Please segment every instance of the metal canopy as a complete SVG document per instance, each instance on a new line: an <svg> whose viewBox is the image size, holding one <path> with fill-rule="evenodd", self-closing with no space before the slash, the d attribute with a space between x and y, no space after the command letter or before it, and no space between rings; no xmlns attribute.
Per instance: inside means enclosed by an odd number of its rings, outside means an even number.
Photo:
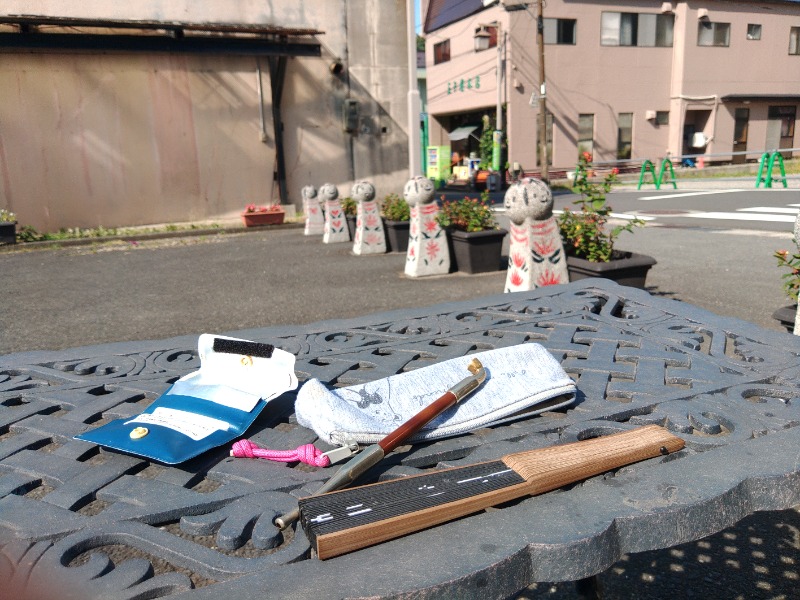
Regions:
<svg viewBox="0 0 800 600"><path fill-rule="evenodd" d="M721 97L722 102L762 101L795 102L800 101L800 94L780 94L758 93L742 93L738 94L728 94Z"/></svg>
<svg viewBox="0 0 800 600"><path fill-rule="evenodd" d="M469 137L472 132L478 128L478 125L469 125L460 127L448 133L448 136L451 141L458 141L463 140Z"/></svg>
<svg viewBox="0 0 800 600"><path fill-rule="evenodd" d="M0 33L0 49L44 49L110 51L146 51L220 53L254 55L321 56L321 48L319 42L305 38L325 33L314 28L287 28L269 24L227 23L195 23L191 22L85 19L24 15L0 16L0 25L15 26L19 32Z"/></svg>

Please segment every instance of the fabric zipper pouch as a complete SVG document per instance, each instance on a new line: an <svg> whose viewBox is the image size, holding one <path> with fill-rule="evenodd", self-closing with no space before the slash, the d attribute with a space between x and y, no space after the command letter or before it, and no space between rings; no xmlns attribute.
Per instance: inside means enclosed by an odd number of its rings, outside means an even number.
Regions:
<svg viewBox="0 0 800 600"><path fill-rule="evenodd" d="M156 460L168 464L176 464L192 458L209 449L225 444L242 435L269 401L299 385L294 370L295 356L270 345L235 338L202 334L197 342L201 365L200 369L181 378L159 397L142 413L130 419L119 419L74 437L107 447Z"/></svg>
<svg viewBox="0 0 800 600"><path fill-rule="evenodd" d="M457 435L479 428L525 417L566 406L574 401L576 386L553 356L540 344L528 343L469 355L364 384L329 390L318 380L312 379L305 383L298 393L295 408L298 424L314 430L319 437L330 444L346 444L352 441L364 444L375 443L437 399L451 387L469 375L467 366L473 358L478 358L487 372L487 378L476 391L434 419L408 440L413 443Z"/></svg>

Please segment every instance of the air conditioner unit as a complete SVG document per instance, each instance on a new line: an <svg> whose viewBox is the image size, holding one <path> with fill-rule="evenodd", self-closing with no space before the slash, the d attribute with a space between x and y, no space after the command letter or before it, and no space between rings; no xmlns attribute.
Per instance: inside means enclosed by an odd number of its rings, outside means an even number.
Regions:
<svg viewBox="0 0 800 600"><path fill-rule="evenodd" d="M504 9L508 12L519 10L525 10L531 2L530 0L499 0ZM484 6L486 6L487 0L484 0Z"/></svg>
<svg viewBox="0 0 800 600"><path fill-rule="evenodd" d="M646 120L655 120L656 118L656 111L652 110L646 110L645 112L645 116Z"/></svg>
<svg viewBox="0 0 800 600"><path fill-rule="evenodd" d="M699 8L698 11L697 15L699 20L709 20L709 16L708 9L704 8Z"/></svg>
<svg viewBox="0 0 800 600"><path fill-rule="evenodd" d="M695 148L700 148L706 146L708 142L706 135L702 132L697 132L693 134L691 141L691 146Z"/></svg>

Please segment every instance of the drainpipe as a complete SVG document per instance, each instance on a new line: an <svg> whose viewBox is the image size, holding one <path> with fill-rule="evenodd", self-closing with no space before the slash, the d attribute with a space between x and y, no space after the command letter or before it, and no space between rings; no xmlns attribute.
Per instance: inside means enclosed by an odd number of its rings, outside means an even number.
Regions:
<svg viewBox="0 0 800 600"><path fill-rule="evenodd" d="M408 96L407 100L408 112L408 141L409 163L409 179L422 174L420 130L419 122L421 105L417 81L416 40L414 0L407 0L406 9L408 48L407 60L408 64Z"/></svg>
<svg viewBox="0 0 800 600"><path fill-rule="evenodd" d="M257 88L259 104L260 132L260 138L262 143L266 143L268 139L266 131L266 127L262 80L262 72L260 62L257 58L256 66L257 64Z"/></svg>
<svg viewBox="0 0 800 600"><path fill-rule="evenodd" d="M284 85L287 60L287 56L270 56L268 59L272 99L272 112L274 133L277 179L281 204L288 204L284 149L282 134L283 128L281 117L281 102Z"/></svg>

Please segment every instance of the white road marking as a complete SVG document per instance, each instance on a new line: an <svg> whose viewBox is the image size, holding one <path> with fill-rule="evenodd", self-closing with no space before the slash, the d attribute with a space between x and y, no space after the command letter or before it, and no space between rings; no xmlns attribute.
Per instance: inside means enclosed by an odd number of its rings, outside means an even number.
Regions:
<svg viewBox="0 0 800 600"><path fill-rule="evenodd" d="M609 214L610 217L619 219L628 220L632 220L638 218L643 221L650 221L655 220L655 217L650 216L638 215L633 215L625 213L613 213L613 212Z"/></svg>
<svg viewBox="0 0 800 600"><path fill-rule="evenodd" d="M737 209L737 212L752 212L767 213L788 214L792 214L797 215L800 209L796 208L782 207L749 207L745 208Z"/></svg>
<svg viewBox="0 0 800 600"><path fill-rule="evenodd" d="M636 199L645 201L665 199L688 197L694 196L709 195L731 193L746 191L742 189L727 189L725 190L699 191L671 194L640 197Z"/></svg>
<svg viewBox="0 0 800 600"><path fill-rule="evenodd" d="M790 215L767 214L759 213L727 212L697 212L678 215L673 215L680 218L711 219L728 220L751 221L778 222L794 223L797 217Z"/></svg>
<svg viewBox="0 0 800 600"><path fill-rule="evenodd" d="M652 221L656 219L656 217L639 215L635 215L626 213L610 213L609 216L613 218L624 220L632 220L636 218L645 221ZM554 215L561 215L565 211L558 209L554 209L553 212Z"/></svg>

